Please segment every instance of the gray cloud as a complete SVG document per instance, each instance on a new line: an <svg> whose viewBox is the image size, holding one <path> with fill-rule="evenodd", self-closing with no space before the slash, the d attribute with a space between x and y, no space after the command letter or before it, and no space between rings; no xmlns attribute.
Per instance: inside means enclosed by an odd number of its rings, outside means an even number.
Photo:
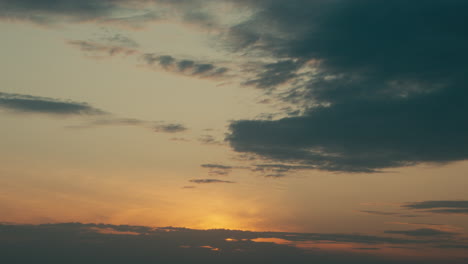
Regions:
<svg viewBox="0 0 468 264"><path fill-rule="evenodd" d="M230 166L223 165L217 164L201 164L203 165L199 165L204 168L215 169L231 169L234 167Z"/></svg>
<svg viewBox="0 0 468 264"><path fill-rule="evenodd" d="M426 201L409 203L402 205L402 207L410 209L425 209L444 208L451 208L464 209L468 209L468 201L464 200L444 200L442 201Z"/></svg>
<svg viewBox="0 0 468 264"><path fill-rule="evenodd" d="M131 126L140 127L153 130L154 132L169 133L177 133L185 131L189 129L182 124L171 123L167 123L162 121L150 121L133 118L124 118L118 117L111 115L107 115L107 116L100 118L92 120L84 124L79 126L75 126L75 128L87 128L105 126Z"/></svg>
<svg viewBox="0 0 468 264"><path fill-rule="evenodd" d="M70 45L78 48L82 51L87 53L90 55L98 55L103 53L109 56L120 55L132 55L138 53L138 51L132 48L117 45L109 44L105 44L94 42L88 41L74 40L66 42Z"/></svg>
<svg viewBox="0 0 468 264"><path fill-rule="evenodd" d="M17 20L27 20L38 23L50 23L58 21L84 21L103 18L111 15L111 12L119 10L119 3L124 2L117 0L112 1L85 0L81 1L69 0L0 0L0 16L8 19Z"/></svg>
<svg viewBox="0 0 468 264"><path fill-rule="evenodd" d="M436 247L442 249L465 249L466 244L433 240L437 244L432 245L426 240L347 234L293 233L269 232L256 232L233 230L197 230L174 227L159 228L139 226L97 224L65 223L61 224L29 225L10 225L0 224L0 248L2 252L0 259L6 263L47 263L51 264L62 263L103 263L204 263L208 264L221 263L233 264L238 263L295 263L299 264L313 263L330 264L347 263L372 264L376 263L389 264L433 264L462 263L462 260L452 255L452 250L439 258L432 260L401 257L396 260L378 254L374 255L362 254L361 250L376 250L390 244L394 247L408 246L419 247ZM328 243L347 243L357 248L355 252L330 251L313 249L306 250L295 247L294 243L290 245L282 245L269 242L254 242L258 238L280 238L292 242L313 244ZM213 248L220 249L213 252Z"/></svg>
<svg viewBox="0 0 468 264"><path fill-rule="evenodd" d="M215 138L214 136L210 135L203 135L199 137L198 140L200 143L208 145L222 145L223 143Z"/></svg>
<svg viewBox="0 0 468 264"><path fill-rule="evenodd" d="M443 214L468 214L468 201L464 200L455 200L453 201L447 200L443 201L426 201L409 203L402 205L403 208L422 211L423 212Z"/></svg>
<svg viewBox="0 0 468 264"><path fill-rule="evenodd" d="M227 40L234 50L243 51L254 58L267 56L276 61L260 69L257 77L245 83L270 90L287 82L290 87L276 96L283 101L302 108L301 115L277 120L241 120L232 122L227 140L235 151L256 154L275 161L308 165L321 170L352 172L375 172L387 168L410 166L422 163L442 164L468 159L468 126L464 119L468 113L466 81L468 52L464 47L468 45L468 35L465 29L464 15L468 9L468 3L454 0L445 1L431 0L423 3L415 2L365 0L361 1L316 1L294 0L286 2L277 0L267 1L247 1L243 1L259 11L248 20L232 27Z"/></svg>
<svg viewBox="0 0 468 264"><path fill-rule="evenodd" d="M425 237L442 236L446 236L444 237L458 235L458 233L444 231L436 229L426 228L421 228L421 229L398 231L392 230L383 232L389 234L397 234L409 236L420 237Z"/></svg>
<svg viewBox="0 0 468 264"><path fill-rule="evenodd" d="M192 179L194 180L190 180L190 182L198 184L203 184L220 183L234 183L236 182L222 180L214 179Z"/></svg>
<svg viewBox="0 0 468 264"><path fill-rule="evenodd" d="M211 77L215 78L224 76L228 71L229 69L225 67L220 67L213 64L212 63L196 62L192 60L182 59L177 59L172 56L168 55L159 55L152 53L147 53L142 55L142 59L150 66L154 66L156 64L168 71L174 72L186 75L206 78Z"/></svg>
<svg viewBox="0 0 468 264"><path fill-rule="evenodd" d="M107 113L103 111L93 107L86 103L82 102L76 102L68 100L60 100L52 98L28 95L0 92L0 108L10 111L21 113L36 113L56 115L102 115Z"/></svg>
<svg viewBox="0 0 468 264"><path fill-rule="evenodd" d="M159 124L154 126L154 131L158 132L175 133L182 132L188 130L188 128L181 124Z"/></svg>
<svg viewBox="0 0 468 264"><path fill-rule="evenodd" d="M388 212L369 210L361 210L358 212L374 215L389 216L406 217L410 218L415 217L421 217L425 215L413 214L405 214L393 212Z"/></svg>
<svg viewBox="0 0 468 264"><path fill-rule="evenodd" d="M153 129L155 132L174 133L182 132L189 129L181 124L172 123L149 121L133 118L123 118L115 116L109 113L94 107L84 102L76 102L69 100L62 100L46 97L0 92L0 108L13 113L32 114L42 114L60 116L85 116L90 121L78 126L70 126L73 128L86 128L103 126L118 125L135 126Z"/></svg>

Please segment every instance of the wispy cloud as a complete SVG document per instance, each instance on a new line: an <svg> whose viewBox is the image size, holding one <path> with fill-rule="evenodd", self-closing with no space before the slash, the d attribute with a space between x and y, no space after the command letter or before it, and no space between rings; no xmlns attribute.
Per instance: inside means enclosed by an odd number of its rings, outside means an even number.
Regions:
<svg viewBox="0 0 468 264"><path fill-rule="evenodd" d="M142 55L142 59L150 66L156 66L167 71L179 73L185 75L198 77L205 78L213 78L222 77L226 75L229 69L225 67L215 65L214 63L208 62L201 62L193 60L185 59L177 59L170 55L160 55L152 53L147 53Z"/></svg>
<svg viewBox="0 0 468 264"><path fill-rule="evenodd" d="M194 179L190 180L190 182L198 184L204 184L221 183L234 183L236 182L222 180L216 179Z"/></svg>
<svg viewBox="0 0 468 264"><path fill-rule="evenodd" d="M384 232L384 233L391 234L396 234L409 236L418 237L430 237L439 236L448 237L458 235L458 233L443 231L437 229L425 228L420 228L422 229L408 230L389 230Z"/></svg>
<svg viewBox="0 0 468 264"><path fill-rule="evenodd" d="M441 200L439 201L427 201L407 203L401 206L404 208L413 210L417 210L421 212L433 213L444 214L468 214L468 201L464 200Z"/></svg>
<svg viewBox="0 0 468 264"><path fill-rule="evenodd" d="M53 116L76 116L86 118L82 125L68 126L74 128L87 128L103 126L136 126L151 129L155 132L172 133L182 132L189 129L183 125L178 123L169 123L162 121L150 121L133 118L122 118L92 106L84 102L77 102L69 100L63 100L46 97L0 92L0 108L14 114L41 114Z"/></svg>
<svg viewBox="0 0 468 264"><path fill-rule="evenodd" d="M42 97L29 95L9 93L0 92L0 108L17 113L41 114L60 115L64 116L71 115L89 115L87 116L103 115L107 113L86 103L82 102L77 102L69 100L62 100L46 97Z"/></svg>

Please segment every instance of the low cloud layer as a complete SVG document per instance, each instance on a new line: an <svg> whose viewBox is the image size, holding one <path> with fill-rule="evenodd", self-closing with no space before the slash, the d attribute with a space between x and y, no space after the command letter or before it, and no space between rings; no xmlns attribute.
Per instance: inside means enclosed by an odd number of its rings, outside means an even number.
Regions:
<svg viewBox="0 0 468 264"><path fill-rule="evenodd" d="M455 241L431 240L350 234L291 233L238 231L234 230L198 230L170 227L158 228L139 226L69 223L62 224L28 225L14 225L0 224L0 260L4 263L91 263L215 263L312 263L330 264L347 263L371 264L375 263L390 264L442 264L462 263L463 259L452 255L454 249L464 250L466 245ZM439 255L435 258L427 257L408 258L394 255L389 259L384 255L362 253L366 250L383 251L388 248L395 254L399 247L411 247L426 248L451 249L444 255ZM349 249L321 250L320 246L326 249L329 244L349 245Z"/></svg>

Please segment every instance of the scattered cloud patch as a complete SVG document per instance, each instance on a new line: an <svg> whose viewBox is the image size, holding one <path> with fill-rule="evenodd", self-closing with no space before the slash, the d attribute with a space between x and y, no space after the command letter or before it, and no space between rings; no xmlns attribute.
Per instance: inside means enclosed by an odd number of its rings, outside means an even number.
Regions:
<svg viewBox="0 0 468 264"><path fill-rule="evenodd" d="M402 208L413 210L417 210L420 212L432 213L443 214L468 214L468 201L464 200L446 200L444 201L426 201L409 203L402 205Z"/></svg>
<svg viewBox="0 0 468 264"><path fill-rule="evenodd" d="M67 42L70 45L78 48L89 56L95 56L99 55L104 54L108 56L123 55L125 56L137 54L139 52L135 49L122 46L115 45L109 44L103 44L95 42L87 41L75 40L71 40Z"/></svg>
<svg viewBox="0 0 468 264"><path fill-rule="evenodd" d="M88 104L83 102L77 102L69 100L62 100L46 97L0 92L0 108L9 111L19 113L35 113L66 116L73 115L103 115L107 113Z"/></svg>
<svg viewBox="0 0 468 264"><path fill-rule="evenodd" d="M221 183L234 183L236 182L222 180L214 179L194 179L190 180L190 182L198 184L204 184Z"/></svg>
<svg viewBox="0 0 468 264"><path fill-rule="evenodd" d="M147 65L152 66L156 65L165 70L182 74L184 75L193 76L204 78L212 78L221 77L225 76L229 69L225 67L219 67L211 63L197 62L193 60L181 59L177 59L172 56L168 55L160 55L152 53L147 53L142 55L142 59L146 62Z"/></svg>
<svg viewBox="0 0 468 264"><path fill-rule="evenodd" d="M422 229L408 230L400 230L396 231L394 230L386 231L383 233L392 234L396 234L409 236L418 237L423 237L444 236L451 236L458 235L458 233L443 231L437 229L425 228L420 228Z"/></svg>

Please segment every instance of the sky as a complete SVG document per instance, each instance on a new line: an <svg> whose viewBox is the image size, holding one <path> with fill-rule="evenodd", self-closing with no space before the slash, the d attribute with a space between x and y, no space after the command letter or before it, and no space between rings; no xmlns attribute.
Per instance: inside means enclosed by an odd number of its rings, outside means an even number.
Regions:
<svg viewBox="0 0 468 264"><path fill-rule="evenodd" d="M188 263L237 262L308 263L468 263L468 177L468 104L468 37L466 16L468 2L460 0L391 1L371 0L0 0L0 123L0 252L8 263L30 263L32 258L42 263L62 263L72 255L74 263Z"/></svg>

